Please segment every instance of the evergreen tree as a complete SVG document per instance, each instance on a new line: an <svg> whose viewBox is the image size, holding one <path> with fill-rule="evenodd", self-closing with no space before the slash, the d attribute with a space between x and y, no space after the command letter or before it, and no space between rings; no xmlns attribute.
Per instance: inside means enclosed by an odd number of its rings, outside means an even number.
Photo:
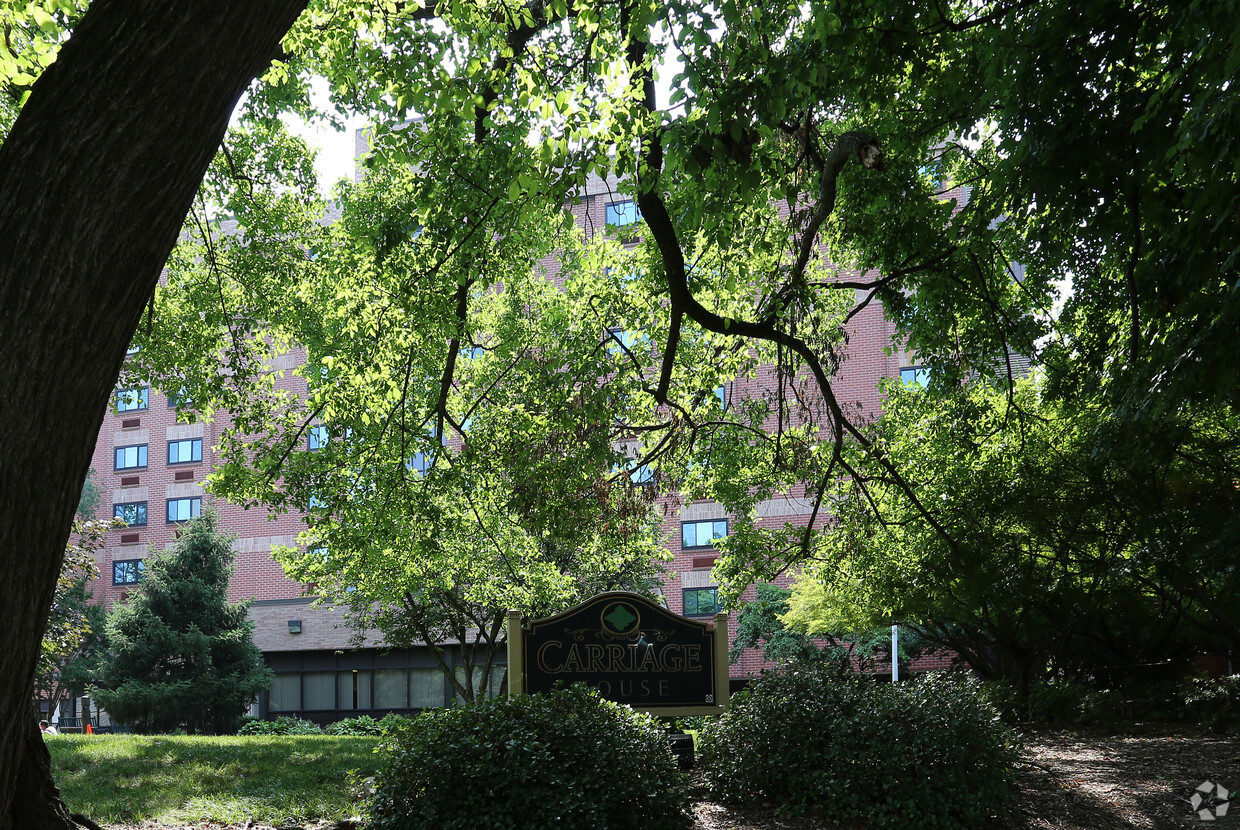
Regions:
<svg viewBox="0 0 1240 830"><path fill-rule="evenodd" d="M234 730L251 699L270 685L272 677L252 639L253 624L247 620L245 605L227 602L232 559L231 540L217 528L217 517L210 512L188 523L175 549L147 560L146 576L129 603L116 606L109 616L107 630L111 653L92 691L100 703L117 720L143 732L161 732L183 727L189 733L220 733Z"/></svg>

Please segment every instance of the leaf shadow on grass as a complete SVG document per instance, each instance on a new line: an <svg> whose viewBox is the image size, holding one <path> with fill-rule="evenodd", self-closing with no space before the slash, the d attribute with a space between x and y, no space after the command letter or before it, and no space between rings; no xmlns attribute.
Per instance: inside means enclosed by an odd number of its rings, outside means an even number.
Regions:
<svg viewBox="0 0 1240 830"><path fill-rule="evenodd" d="M69 808L102 823L147 821L183 822L212 820L227 823L300 821L340 818L357 813L358 805L350 784L354 772L361 777L373 775L378 765L375 738L320 736L166 736L106 735L98 736L62 736L49 741L55 779Z"/></svg>

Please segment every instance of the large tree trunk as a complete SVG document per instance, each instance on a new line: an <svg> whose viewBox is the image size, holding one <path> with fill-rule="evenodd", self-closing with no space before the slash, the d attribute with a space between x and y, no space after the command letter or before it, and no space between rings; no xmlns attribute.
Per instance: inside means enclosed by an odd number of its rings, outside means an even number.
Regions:
<svg viewBox="0 0 1240 830"><path fill-rule="evenodd" d="M39 80L0 152L0 574L0 630L6 632L0 654L0 830L35 830L73 826L55 794L42 745L33 730L32 687L36 659L72 517L99 428L130 339L239 95L269 62L306 0L96 0L55 62Z"/></svg>

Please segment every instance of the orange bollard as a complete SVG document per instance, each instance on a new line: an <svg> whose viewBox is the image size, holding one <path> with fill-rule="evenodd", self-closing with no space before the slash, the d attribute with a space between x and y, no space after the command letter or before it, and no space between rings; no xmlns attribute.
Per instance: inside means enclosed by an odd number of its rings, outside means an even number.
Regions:
<svg viewBox="0 0 1240 830"><path fill-rule="evenodd" d="M87 723L85 730L85 734L89 735L93 734L93 729L91 724Z"/></svg>

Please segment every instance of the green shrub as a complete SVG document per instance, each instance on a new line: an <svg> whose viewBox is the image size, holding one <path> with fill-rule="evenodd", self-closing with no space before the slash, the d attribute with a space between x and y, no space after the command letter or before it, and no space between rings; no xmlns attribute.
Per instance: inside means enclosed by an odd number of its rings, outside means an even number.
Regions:
<svg viewBox="0 0 1240 830"><path fill-rule="evenodd" d="M1240 723L1240 675L1232 675L1213 680L1201 679L1191 681L1183 692L1184 712L1186 716L1206 727L1218 729L1229 729Z"/></svg>
<svg viewBox="0 0 1240 830"><path fill-rule="evenodd" d="M325 734L348 736L380 736L386 732L381 722L370 716L364 715L353 718L345 719L331 724L324 730Z"/></svg>
<svg viewBox="0 0 1240 830"><path fill-rule="evenodd" d="M425 713L391 735L380 747L385 760L376 780L368 827L378 830L415 830L419 828L562 828L572 830L689 828L688 785L672 757L664 730L655 719L599 698L596 693L578 686L545 694L496 699Z"/></svg>
<svg viewBox="0 0 1240 830"><path fill-rule="evenodd" d="M844 678L826 666L794 665L764 675L733 699L731 712L702 730L698 758L712 792L729 802L770 801L789 811L815 810L833 821L865 823L868 828L955 828L976 826L1009 802L1018 740L980 695L977 682L961 676L930 675L909 683L883 686L863 677Z"/></svg>
<svg viewBox="0 0 1240 830"><path fill-rule="evenodd" d="M341 720L330 725L324 730L325 734L348 736L382 736L394 731L406 724L410 719L406 716L389 713L377 720L371 716L363 715L353 718Z"/></svg>
<svg viewBox="0 0 1240 830"><path fill-rule="evenodd" d="M303 735L322 734L323 730L316 724L312 722L287 716L281 716L272 721L258 720L252 720L244 724L238 732L239 735Z"/></svg>
<svg viewBox="0 0 1240 830"><path fill-rule="evenodd" d="M378 721L383 734L387 734L393 732L409 723L412 717L393 713L388 713Z"/></svg>
<svg viewBox="0 0 1240 830"><path fill-rule="evenodd" d="M1174 681L1161 681L1128 685L1116 688L1095 689L1077 681L1060 678L1053 681L1037 681L1030 684L1026 701L1022 702L1016 686L1008 681L987 681L982 688L984 696L999 712L1004 721L1010 724L1082 724L1106 726L1137 721L1157 721L1180 720L1190 717L1191 704L1186 704L1186 698L1197 685L1188 687Z"/></svg>
<svg viewBox="0 0 1240 830"><path fill-rule="evenodd" d="M1079 723L1084 713L1086 699L1090 691L1088 687L1078 682L1067 679L1058 679L1052 682L1036 682L1030 684L1026 712L1026 720L1037 723ZM1095 705L1101 705L1101 701L1095 701Z"/></svg>

